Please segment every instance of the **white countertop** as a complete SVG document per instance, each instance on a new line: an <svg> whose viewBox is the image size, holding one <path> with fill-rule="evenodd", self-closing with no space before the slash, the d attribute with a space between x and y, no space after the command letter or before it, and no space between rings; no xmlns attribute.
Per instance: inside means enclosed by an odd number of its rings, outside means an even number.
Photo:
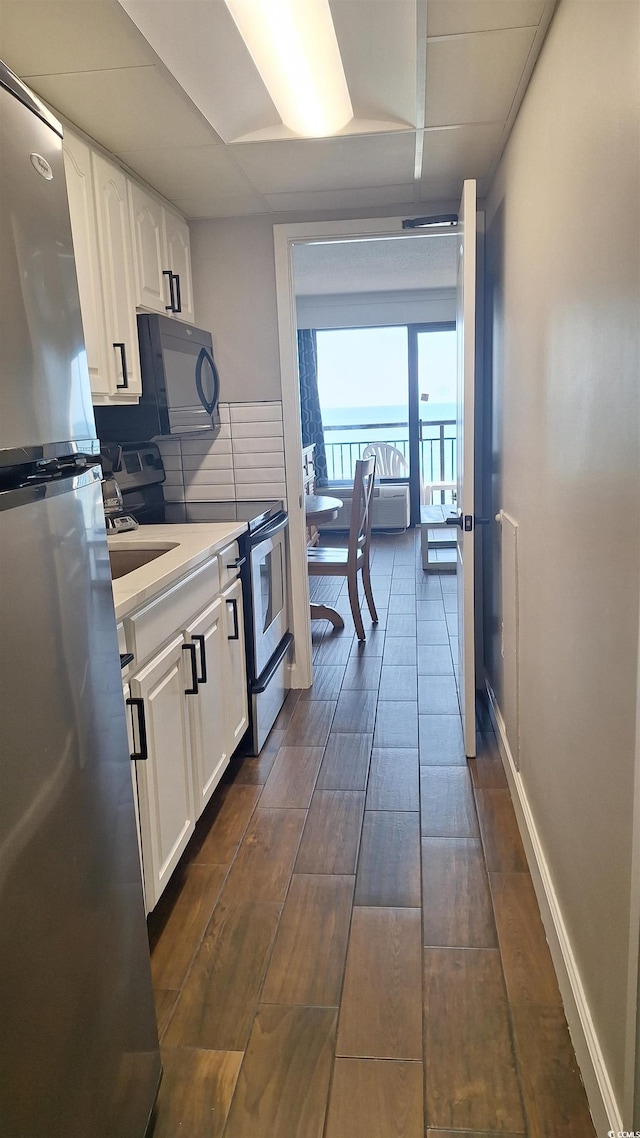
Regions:
<svg viewBox="0 0 640 1138"><path fill-rule="evenodd" d="M247 530L247 522L193 523L181 525L142 525L138 529L107 537L110 550L133 548L138 549L152 549L158 546L169 545L176 546L152 561L113 581L113 593L117 621L121 620L219 551Z"/></svg>

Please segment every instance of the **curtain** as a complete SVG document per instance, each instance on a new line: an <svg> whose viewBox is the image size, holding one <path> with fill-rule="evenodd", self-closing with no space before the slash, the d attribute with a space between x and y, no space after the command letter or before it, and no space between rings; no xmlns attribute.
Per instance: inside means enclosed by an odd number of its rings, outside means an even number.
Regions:
<svg viewBox="0 0 640 1138"><path fill-rule="evenodd" d="M298 333L298 356L301 414L302 438L303 446L315 445L315 460L316 482L321 485L325 485L327 481L327 466L323 426L318 391L316 331L312 329L300 329Z"/></svg>

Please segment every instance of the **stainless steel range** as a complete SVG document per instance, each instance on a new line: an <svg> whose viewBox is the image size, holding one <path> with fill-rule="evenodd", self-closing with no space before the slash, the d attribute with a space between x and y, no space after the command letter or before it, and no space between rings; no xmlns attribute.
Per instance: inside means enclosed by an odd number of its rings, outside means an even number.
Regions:
<svg viewBox="0 0 640 1138"><path fill-rule="evenodd" d="M282 500L179 503L164 503L162 492L164 472L159 449L153 444L124 444L113 472L122 494L124 512L134 517L140 524L189 523L229 520L246 521L248 528L239 540L240 552L239 565L243 594L250 724L244 746L253 754L259 753L273 725L287 692L286 664L293 637L289 630L287 583L287 538L288 518Z"/></svg>

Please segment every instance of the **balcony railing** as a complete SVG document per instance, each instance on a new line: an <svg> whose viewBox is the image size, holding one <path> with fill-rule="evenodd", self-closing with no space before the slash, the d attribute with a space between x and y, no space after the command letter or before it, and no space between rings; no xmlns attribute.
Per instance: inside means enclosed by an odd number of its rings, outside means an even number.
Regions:
<svg viewBox="0 0 640 1138"><path fill-rule="evenodd" d="M328 477L329 481L352 481L355 473L355 464L369 444L375 442L386 442L400 450L406 459L408 468L409 452L408 423L371 423L325 426L324 430ZM420 457L422 482L456 482L456 423L454 419L421 423ZM352 437L347 441L334 440L333 435L348 432Z"/></svg>

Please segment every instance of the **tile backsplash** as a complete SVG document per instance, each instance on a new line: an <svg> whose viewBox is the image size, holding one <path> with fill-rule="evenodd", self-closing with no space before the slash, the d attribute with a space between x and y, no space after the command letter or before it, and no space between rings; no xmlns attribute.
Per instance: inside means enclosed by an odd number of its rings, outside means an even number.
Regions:
<svg viewBox="0 0 640 1138"><path fill-rule="evenodd" d="M282 405L278 400L273 402L227 403L219 405L221 425L218 431L203 432L197 436L156 440L162 455L166 473L164 495L167 502L191 502L285 498L284 451Z"/></svg>

